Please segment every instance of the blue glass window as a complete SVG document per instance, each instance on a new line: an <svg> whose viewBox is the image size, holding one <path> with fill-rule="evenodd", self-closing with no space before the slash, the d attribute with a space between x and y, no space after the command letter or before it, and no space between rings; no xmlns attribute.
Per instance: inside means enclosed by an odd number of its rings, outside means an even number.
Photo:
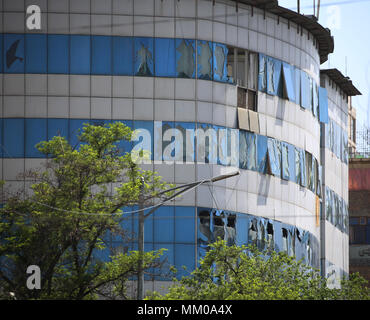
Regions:
<svg viewBox="0 0 370 320"><path fill-rule="evenodd" d="M153 220L154 222L154 216L152 213L151 215L145 218L144 229L144 236L145 242L153 242L154 238L153 235L154 225ZM148 211L146 211L143 213L148 213ZM134 213L137 215L140 213Z"/></svg>
<svg viewBox="0 0 370 320"><path fill-rule="evenodd" d="M197 155L197 162L217 164L217 134L216 127L212 125L208 124L200 124L197 129L196 135Z"/></svg>
<svg viewBox="0 0 370 320"><path fill-rule="evenodd" d="M132 149L133 143L130 141L126 140L122 140L116 144L119 150L119 155L121 156L128 152L130 152ZM113 123L117 122L121 122L125 125L133 130L133 121L129 120L120 120L118 121L113 121Z"/></svg>
<svg viewBox="0 0 370 320"><path fill-rule="evenodd" d="M216 81L226 82L230 82L233 80L228 77L227 65L228 49L226 45L217 43L213 43L213 79Z"/></svg>
<svg viewBox="0 0 370 320"><path fill-rule="evenodd" d="M281 144L281 149L282 155L281 160L282 158L282 166L281 164L282 170L282 179L287 180L289 180L290 176L289 163L289 146L287 143L283 142Z"/></svg>
<svg viewBox="0 0 370 320"><path fill-rule="evenodd" d="M4 147L3 154L5 158L24 158L24 138L25 140L24 131L24 119L3 119L4 141Z"/></svg>
<svg viewBox="0 0 370 320"><path fill-rule="evenodd" d="M155 211L154 216L154 242L170 243L174 242L175 233L174 226L174 206L162 206Z"/></svg>
<svg viewBox="0 0 370 320"><path fill-rule="evenodd" d="M135 56L134 57L134 74L137 76L154 76L154 59L153 42L154 42L153 38L146 38L135 38L134 41Z"/></svg>
<svg viewBox="0 0 370 320"><path fill-rule="evenodd" d="M175 266L177 270L177 272L176 277L179 279L184 276L189 276L192 271L194 271L196 265L195 264L195 247L194 245L184 244L175 244ZM183 267L187 268L185 269L185 271Z"/></svg>
<svg viewBox="0 0 370 320"><path fill-rule="evenodd" d="M182 141L183 145L181 146L177 142L176 147L176 148L180 148L178 153L180 154L179 158L183 160L181 161L188 162L194 162L195 160L195 132L196 124L192 122L176 122L175 124L174 122L174 127L181 132L182 136ZM181 158L181 149L182 151L183 156Z"/></svg>
<svg viewBox="0 0 370 320"><path fill-rule="evenodd" d="M195 78L195 40L180 39L176 39L176 76L179 78Z"/></svg>
<svg viewBox="0 0 370 320"><path fill-rule="evenodd" d="M259 54L259 65L258 84L258 90L264 92L266 92L267 88L267 58L265 55L261 54Z"/></svg>
<svg viewBox="0 0 370 320"><path fill-rule="evenodd" d="M318 86L314 80L313 81L313 97L312 95L313 103L313 113L316 118L318 116L319 108L319 100L318 94L319 96L318 87Z"/></svg>
<svg viewBox="0 0 370 320"><path fill-rule="evenodd" d="M69 48L70 40L68 35L48 35L48 72L56 74L69 74Z"/></svg>
<svg viewBox="0 0 370 320"><path fill-rule="evenodd" d="M133 75L133 39L130 37L113 37L113 75Z"/></svg>
<svg viewBox="0 0 370 320"><path fill-rule="evenodd" d="M212 58L213 56L212 43L207 41L198 40L197 43L197 48L198 64L197 68L198 78L201 79L208 80L212 80L212 71L213 69L212 64L213 60Z"/></svg>
<svg viewBox="0 0 370 320"><path fill-rule="evenodd" d="M272 138L268 138L268 154L269 166L272 175L279 177L281 176L281 150L280 141L277 140Z"/></svg>
<svg viewBox="0 0 370 320"><path fill-rule="evenodd" d="M295 182L296 182L296 173L295 154L295 148L293 145L289 144L287 144L288 146L288 160L289 176L289 180Z"/></svg>
<svg viewBox="0 0 370 320"><path fill-rule="evenodd" d="M240 213L237 214L236 233L236 244L239 246L243 245L247 245L247 240L248 242L247 235L248 228L249 222L249 215Z"/></svg>
<svg viewBox="0 0 370 320"><path fill-rule="evenodd" d="M47 69L47 36L44 34L26 34L26 73L46 73Z"/></svg>
<svg viewBox="0 0 370 320"><path fill-rule="evenodd" d="M48 119L48 132L47 139L50 140L55 136L60 136L66 138L68 141L68 131L69 133L68 126L68 119L50 119L52 118Z"/></svg>
<svg viewBox="0 0 370 320"><path fill-rule="evenodd" d="M92 36L91 38L92 54L91 58L92 62L91 67L91 73L93 74L110 75L112 72L112 37L106 36Z"/></svg>
<svg viewBox="0 0 370 320"><path fill-rule="evenodd" d="M195 243L195 207L191 207L175 206L175 243Z"/></svg>
<svg viewBox="0 0 370 320"><path fill-rule="evenodd" d="M267 140L269 139L265 136L257 135L257 168L258 172L262 173L266 173L267 171L267 161L268 145Z"/></svg>
<svg viewBox="0 0 370 320"><path fill-rule="evenodd" d="M295 100L296 104L301 105L301 73L299 69L294 67L293 66L294 70L295 94Z"/></svg>
<svg viewBox="0 0 370 320"><path fill-rule="evenodd" d="M240 130L239 131L239 167L242 169L247 169L247 144L246 131Z"/></svg>
<svg viewBox="0 0 370 320"><path fill-rule="evenodd" d="M133 148L137 151L143 150L144 151L149 154L149 159L153 160L153 155L154 145L153 136L154 128L153 121L134 121L133 124L133 130L137 130L136 133L137 135L136 139L138 140L133 141Z"/></svg>
<svg viewBox="0 0 370 320"><path fill-rule="evenodd" d="M310 97L311 99L310 90L310 79L308 75L305 72L301 71L301 106L306 109L311 109L311 104Z"/></svg>
<svg viewBox="0 0 370 320"><path fill-rule="evenodd" d="M267 57L267 62L266 64L267 70L266 74L267 78L267 93L273 95L277 95L281 96L281 67L282 63L278 60L270 57Z"/></svg>
<svg viewBox="0 0 370 320"><path fill-rule="evenodd" d="M307 187L308 183L307 175L306 160L305 150L299 149L300 155L300 176L300 185L303 187Z"/></svg>
<svg viewBox="0 0 370 320"><path fill-rule="evenodd" d="M328 124L328 100L327 91L325 88L319 87L319 118L320 122Z"/></svg>
<svg viewBox="0 0 370 320"><path fill-rule="evenodd" d="M167 249L163 254L161 257L161 261L166 261L164 265L164 266L159 269L155 268L154 271L155 275L154 278L161 281L165 280L169 281L173 279L173 275L169 273L169 266L171 265L175 265L175 257L174 259L175 251L175 246L174 244L162 243L155 243L154 246L154 250L158 250L162 248Z"/></svg>
<svg viewBox="0 0 370 320"><path fill-rule="evenodd" d="M300 160L301 154L300 149L294 147L295 151L295 183L300 184L301 182L301 158Z"/></svg>
<svg viewBox="0 0 370 320"><path fill-rule="evenodd" d="M293 70L294 70L292 66L286 63L283 63L283 70L284 80L286 95L288 97L289 101L296 101L295 88L293 79L294 80L293 76L294 75Z"/></svg>
<svg viewBox="0 0 370 320"><path fill-rule="evenodd" d="M24 73L25 67L24 69L25 64L24 45L24 34L4 34L4 73Z"/></svg>
<svg viewBox="0 0 370 320"><path fill-rule="evenodd" d="M159 77L175 77L176 75L175 66L176 62L175 53L175 40L166 38L155 38L155 75Z"/></svg>
<svg viewBox="0 0 370 320"><path fill-rule="evenodd" d="M47 119L26 119L26 128L25 141L26 139L25 148L25 156L31 158L36 158L45 157L45 155L38 151L36 147L35 147L39 142L47 140Z"/></svg>
<svg viewBox="0 0 370 320"><path fill-rule="evenodd" d="M90 54L91 42L90 36L80 35L73 35L70 39L70 70L71 74L90 74L90 63L91 59Z"/></svg>
<svg viewBox="0 0 370 320"><path fill-rule="evenodd" d="M70 119L69 132L69 140L72 147L73 148L77 148L80 143L78 137L82 132L83 127L84 123L89 123L89 120L77 119Z"/></svg>

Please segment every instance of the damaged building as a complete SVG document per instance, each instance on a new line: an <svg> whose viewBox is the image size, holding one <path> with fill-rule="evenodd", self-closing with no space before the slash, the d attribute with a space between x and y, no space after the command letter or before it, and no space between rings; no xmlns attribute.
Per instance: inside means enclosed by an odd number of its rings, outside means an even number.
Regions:
<svg viewBox="0 0 370 320"><path fill-rule="evenodd" d="M319 70L334 48L334 40L329 30L319 24L315 17L303 15L280 6L276 0L32 0L41 10L40 29L29 29L25 22L26 0L3 0L0 41L1 102L1 176L13 191L29 189L30 183L17 175L46 161L35 147L36 143L61 133L73 144L77 143L77 133L84 123L103 124L119 121L144 133L141 140L121 143L124 153L138 146L151 152L151 159L142 167L158 172L167 182L180 185L239 170L239 176L200 187L161 207L145 221L145 250L165 248L168 263L177 267L179 277L189 274L217 238L223 239L230 245L254 244L261 249L284 251L331 277L333 286L337 285L341 276L348 274L348 97L360 94L351 81L335 69ZM162 275L147 275L145 289L158 290L172 279ZM137 214L133 213L125 222L125 229L137 234ZM137 249L137 243L133 240L129 249Z"/></svg>

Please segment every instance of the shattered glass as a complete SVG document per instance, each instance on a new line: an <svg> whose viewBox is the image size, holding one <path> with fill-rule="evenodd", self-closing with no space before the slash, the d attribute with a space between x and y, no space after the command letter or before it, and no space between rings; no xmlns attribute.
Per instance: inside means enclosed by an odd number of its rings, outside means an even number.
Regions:
<svg viewBox="0 0 370 320"><path fill-rule="evenodd" d="M275 139L269 138L268 141L268 154L269 166L272 175L279 177L281 176L281 151L280 142Z"/></svg>
<svg viewBox="0 0 370 320"><path fill-rule="evenodd" d="M214 69L214 80L218 81L227 82L231 82L232 80L233 79L229 79L227 69L227 62L228 50L227 46L222 44L214 43L213 45L214 55L214 59L213 63Z"/></svg>
<svg viewBox="0 0 370 320"><path fill-rule="evenodd" d="M212 50L211 43L206 41L198 41L198 78L201 79L208 80L212 80Z"/></svg>
<svg viewBox="0 0 370 320"><path fill-rule="evenodd" d="M182 78L195 78L195 50L194 48L195 44L194 40L176 39L176 69L177 77Z"/></svg>
<svg viewBox="0 0 370 320"><path fill-rule="evenodd" d="M289 153L288 144L284 142L281 143L282 157L282 179L287 180L289 180L290 173L289 170Z"/></svg>
<svg viewBox="0 0 370 320"><path fill-rule="evenodd" d="M153 76L153 38L136 38L135 41L135 76Z"/></svg>
<svg viewBox="0 0 370 320"><path fill-rule="evenodd" d="M266 56L262 54L259 54L259 66L258 83L258 87L259 91L266 92L267 86L267 80L266 61Z"/></svg>

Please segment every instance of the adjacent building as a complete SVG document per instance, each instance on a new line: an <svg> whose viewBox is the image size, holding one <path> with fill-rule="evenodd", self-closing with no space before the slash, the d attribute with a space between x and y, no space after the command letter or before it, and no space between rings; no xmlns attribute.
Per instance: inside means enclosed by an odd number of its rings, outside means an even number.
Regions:
<svg viewBox="0 0 370 320"><path fill-rule="evenodd" d="M142 148L151 151L151 159L142 165L147 169L156 170L165 180L179 185L238 170L239 176L209 185L203 185L170 204L160 208L145 223L145 250L167 248L166 256L169 263L178 267L180 277L194 269L212 241L220 237L232 244L255 243L259 248L285 251L312 266L321 269L324 275L332 275L333 285L337 285L339 277L348 274L348 98L360 92L336 69L320 71L320 66L334 50L334 40L329 30L320 25L315 17L302 15L279 6L278 1L220 0L3 0L0 44L1 76L1 175L7 182L9 192L29 189L29 182L19 177L18 173L41 165L46 160L34 147L36 143L60 133L76 145L78 131L86 122L101 125L114 121L121 121L139 132L138 140L123 145L126 151ZM25 22L36 10L26 13L27 7L32 4L40 9L40 29L30 29ZM147 289L158 289L169 279L162 275L147 277ZM135 235L137 231L137 215L132 213L124 226ZM133 240L129 248L138 248Z"/></svg>

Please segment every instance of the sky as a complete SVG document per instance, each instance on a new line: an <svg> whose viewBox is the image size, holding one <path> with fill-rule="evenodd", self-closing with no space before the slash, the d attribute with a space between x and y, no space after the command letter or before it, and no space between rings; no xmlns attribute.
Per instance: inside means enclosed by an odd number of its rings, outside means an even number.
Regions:
<svg viewBox="0 0 370 320"><path fill-rule="evenodd" d="M319 23L325 27L330 29L334 39L335 48L333 53L329 55L329 60L325 63L321 65L321 69L336 68L351 79L356 88L362 93L362 96L353 97L353 105L356 109L357 113L357 130L366 126L370 129L370 23L370 0L321 0L321 5L319 19ZM313 6L314 0L301 0L301 12L305 14L313 14ZM279 5L297 11L297 0L279 0ZM316 0L316 7L319 0Z"/></svg>

